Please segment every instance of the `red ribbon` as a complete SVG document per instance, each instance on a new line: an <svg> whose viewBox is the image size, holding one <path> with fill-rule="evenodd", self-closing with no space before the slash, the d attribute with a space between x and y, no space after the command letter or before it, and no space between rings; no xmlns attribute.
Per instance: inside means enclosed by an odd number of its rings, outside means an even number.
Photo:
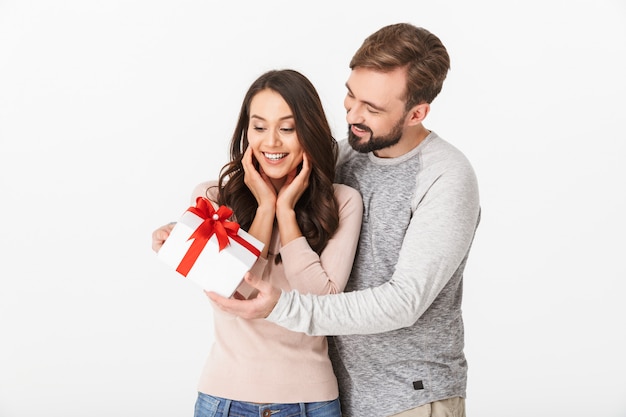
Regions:
<svg viewBox="0 0 626 417"><path fill-rule="evenodd" d="M239 227L239 223L226 221L232 214L232 210L225 206L220 206L216 212L210 201L203 197L196 198L196 207L188 207L188 211L198 216L204 220L187 240L194 240L190 247L176 269L182 276L187 276L202 251L211 237L215 234L218 241L220 251L230 244L229 237L243 246L256 256L260 256L260 251L254 246L238 235Z"/></svg>

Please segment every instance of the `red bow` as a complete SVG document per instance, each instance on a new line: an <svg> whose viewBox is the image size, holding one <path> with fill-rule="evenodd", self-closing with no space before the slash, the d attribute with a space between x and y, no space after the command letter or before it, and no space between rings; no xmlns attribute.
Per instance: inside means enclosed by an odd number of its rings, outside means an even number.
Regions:
<svg viewBox="0 0 626 417"><path fill-rule="evenodd" d="M196 198L196 206L188 208L188 211L198 216L204 220L187 240L194 240L176 270L185 277L188 274L197 259L211 237L215 234L218 241L220 251L230 244L229 237L241 244L258 257L261 254L259 250L237 234L240 227L238 223L226 221L232 214L232 210L225 206L220 206L217 211L213 207L210 201L202 197Z"/></svg>

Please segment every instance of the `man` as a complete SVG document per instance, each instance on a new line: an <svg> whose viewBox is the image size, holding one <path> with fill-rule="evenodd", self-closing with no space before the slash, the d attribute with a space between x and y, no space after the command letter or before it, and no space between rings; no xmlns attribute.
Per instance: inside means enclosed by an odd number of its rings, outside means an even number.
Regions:
<svg viewBox="0 0 626 417"><path fill-rule="evenodd" d="M368 37L351 60L345 105L350 128L347 141L341 142L337 181L358 189L363 196L364 212L358 251L346 292L328 296L317 296L281 291L254 276L247 275L246 281L260 291L253 300L226 299L213 294L208 296L223 309L244 318L264 318L292 330L314 335L332 335L330 351L340 386L340 397L344 414L349 417L393 416L465 416L467 364L463 353L464 335L461 308L463 272L480 215L477 181L471 165L460 151L423 126L432 101L440 91L450 65L447 51L438 38L426 30L407 24L394 24L382 28Z"/></svg>

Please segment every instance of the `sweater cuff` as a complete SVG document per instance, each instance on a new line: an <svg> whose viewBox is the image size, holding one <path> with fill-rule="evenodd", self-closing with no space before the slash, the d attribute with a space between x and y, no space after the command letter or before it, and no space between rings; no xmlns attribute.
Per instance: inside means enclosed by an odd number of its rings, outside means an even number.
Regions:
<svg viewBox="0 0 626 417"><path fill-rule="evenodd" d="M252 274L261 278L263 277L263 274L268 262L268 258L259 257L249 270Z"/></svg>
<svg viewBox="0 0 626 417"><path fill-rule="evenodd" d="M287 292L281 289L281 295L277 303L274 307L270 313L266 318L266 320L276 324L280 322L281 318L286 310L287 310L290 303L290 299L294 292L293 291Z"/></svg>

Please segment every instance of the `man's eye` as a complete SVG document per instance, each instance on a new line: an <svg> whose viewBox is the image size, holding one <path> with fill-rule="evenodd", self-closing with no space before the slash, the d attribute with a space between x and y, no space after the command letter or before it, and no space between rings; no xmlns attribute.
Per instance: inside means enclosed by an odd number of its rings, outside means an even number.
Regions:
<svg viewBox="0 0 626 417"><path fill-rule="evenodd" d="M377 114L381 113L377 110L372 108L367 107L369 108L367 109L369 113L373 114Z"/></svg>

